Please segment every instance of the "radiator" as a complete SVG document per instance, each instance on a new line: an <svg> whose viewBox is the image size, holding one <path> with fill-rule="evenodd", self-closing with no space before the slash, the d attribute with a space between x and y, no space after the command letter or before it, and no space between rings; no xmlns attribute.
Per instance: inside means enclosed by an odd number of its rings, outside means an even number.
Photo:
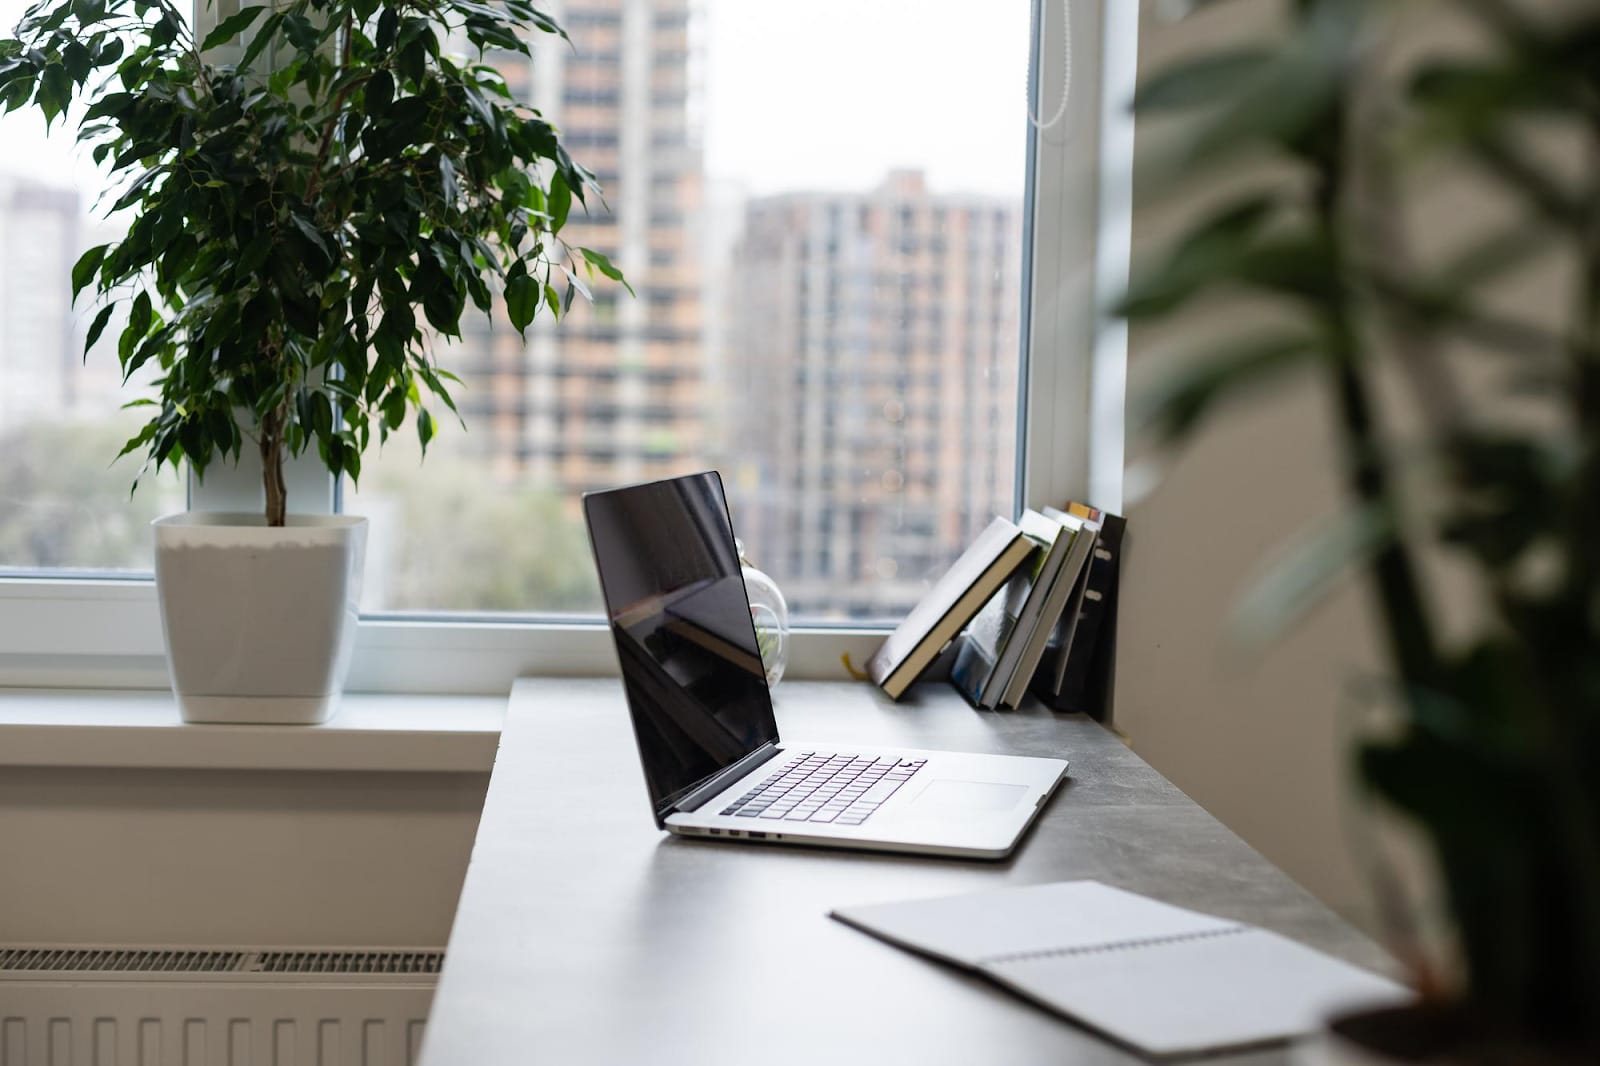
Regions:
<svg viewBox="0 0 1600 1066"><path fill-rule="evenodd" d="M443 952L433 949L94 948L27 945L0 947L0 1066L408 1066L415 1061Z"/></svg>

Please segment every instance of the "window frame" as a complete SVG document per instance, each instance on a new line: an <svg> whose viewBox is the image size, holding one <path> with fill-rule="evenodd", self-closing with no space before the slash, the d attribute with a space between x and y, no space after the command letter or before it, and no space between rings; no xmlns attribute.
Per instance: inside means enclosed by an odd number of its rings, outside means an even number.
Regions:
<svg viewBox="0 0 1600 1066"><path fill-rule="evenodd" d="M1071 98L1060 126L1042 132L1030 125L1024 212L1023 322L1019 382L1017 499L1020 508L1085 498L1114 511L1121 510L1127 327L1099 310L1126 285L1131 239L1132 91L1137 68L1137 5L1114 0L1033 0L1033 113L1049 115L1059 98L1064 62L1059 20L1067 4L1072 10ZM0 577L0 686L159 688L168 682L159 611L150 578ZM614 649L604 622L486 618L385 617L361 618L347 689L365 692L504 693L518 675L591 676L616 673ZM795 630L787 677L842 678L846 655L859 668L882 640L885 627L815 626ZM247 453L236 468L214 465L203 483L190 477L190 509L260 511L259 462ZM290 492L313 512L333 511L340 500L335 480L309 456L289 465Z"/></svg>

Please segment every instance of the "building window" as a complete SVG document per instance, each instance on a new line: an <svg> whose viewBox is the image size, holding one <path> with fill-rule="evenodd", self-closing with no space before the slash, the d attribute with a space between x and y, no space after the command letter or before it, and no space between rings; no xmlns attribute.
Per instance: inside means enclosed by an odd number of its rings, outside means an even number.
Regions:
<svg viewBox="0 0 1600 1066"><path fill-rule="evenodd" d="M600 231L585 241L612 246L639 299L577 271L599 300L532 328L524 345L502 317L438 348L439 363L464 379L457 399L479 417L462 432L447 419L421 467L409 436L367 456L360 486L344 486L341 504L375 523L362 609L371 616L484 611L461 594L460 566L547 568L549 595L542 594L539 573L505 573L505 583L528 589L527 616L599 612L598 586L566 580L573 567L590 570L578 501L581 490L712 467L723 470L742 540L789 596L796 622L884 623L901 617L989 515L1015 513L1021 367L1026 129L1016 84L1030 54L1027 5L1003 5L951 35L902 32L925 21L920 0L877 0L883 11L850 35L747 0L654 0L642 8L659 33L627 34L635 7L602 0L568 0L561 12L577 53L564 53L558 100L540 101L575 156L604 175L604 201L571 221ZM67 131L50 135L56 165L5 175L34 153L29 111L0 117L0 441L9 445L0 480L0 567L148 571L148 516L185 505L179 482L148 484L128 503L132 464L104 470L119 441L116 407L129 398L107 344L78 360L84 322L68 310L70 264L83 247L106 240L87 212L93 184L75 185ZM815 76L814 56L833 53L853 69L895 70L893 89ZM882 135L910 121L966 130L962 138ZM54 532L70 508L83 536L64 548ZM912 382L931 378L972 385L913 396ZM541 551L503 549L538 524ZM965 435L956 462L938 447L954 431Z"/></svg>

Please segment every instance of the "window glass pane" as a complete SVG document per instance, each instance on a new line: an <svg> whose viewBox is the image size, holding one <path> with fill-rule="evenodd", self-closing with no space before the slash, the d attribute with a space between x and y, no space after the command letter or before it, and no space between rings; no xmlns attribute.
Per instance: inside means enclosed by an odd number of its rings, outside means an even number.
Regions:
<svg viewBox="0 0 1600 1066"><path fill-rule="evenodd" d="M93 207L106 179L73 141L74 124L58 122L47 136L42 118L31 107L0 116L0 575L60 569L148 572L152 565L151 518L183 507L184 491L177 475L148 478L130 499L130 490L141 460L137 456L111 461L140 423L137 413L120 409L138 390L123 387L115 352L116 321L85 360L82 343L96 308L87 293L75 310L71 305L70 268L85 248L119 238L127 222L107 219ZM30 3L24 0L0 0L0 23L7 37Z"/></svg>
<svg viewBox="0 0 1600 1066"><path fill-rule="evenodd" d="M629 276L638 298L605 284L559 324L537 323L525 345L504 321L468 323L462 342L438 347L440 363L465 378L459 398L467 429L447 425L420 469L414 444L397 441L366 461L360 489L345 492L346 508L373 518L366 604L368 610L590 612L600 608L577 500L582 491L716 467L725 474L735 526L754 562L778 580L799 620L891 620L903 614L995 513L1012 513L1016 462L1028 5L1020 1L982 8L941 0L823 0L804 5L769 0L567 0L562 14L575 46L543 49L533 61L495 56L513 86L560 125L575 156L600 176L607 199L569 222L568 240L606 252Z"/></svg>

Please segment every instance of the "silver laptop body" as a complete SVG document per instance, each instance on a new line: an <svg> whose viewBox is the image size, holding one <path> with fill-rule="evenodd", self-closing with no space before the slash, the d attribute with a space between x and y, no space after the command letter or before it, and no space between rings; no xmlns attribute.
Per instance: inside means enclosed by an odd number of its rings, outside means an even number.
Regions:
<svg viewBox="0 0 1600 1066"><path fill-rule="evenodd" d="M720 478L715 471L585 495L584 508L654 815L659 826L676 834L713 839L820 845L994 859L1007 856L1067 771L1064 760L792 742L779 737Z"/></svg>

